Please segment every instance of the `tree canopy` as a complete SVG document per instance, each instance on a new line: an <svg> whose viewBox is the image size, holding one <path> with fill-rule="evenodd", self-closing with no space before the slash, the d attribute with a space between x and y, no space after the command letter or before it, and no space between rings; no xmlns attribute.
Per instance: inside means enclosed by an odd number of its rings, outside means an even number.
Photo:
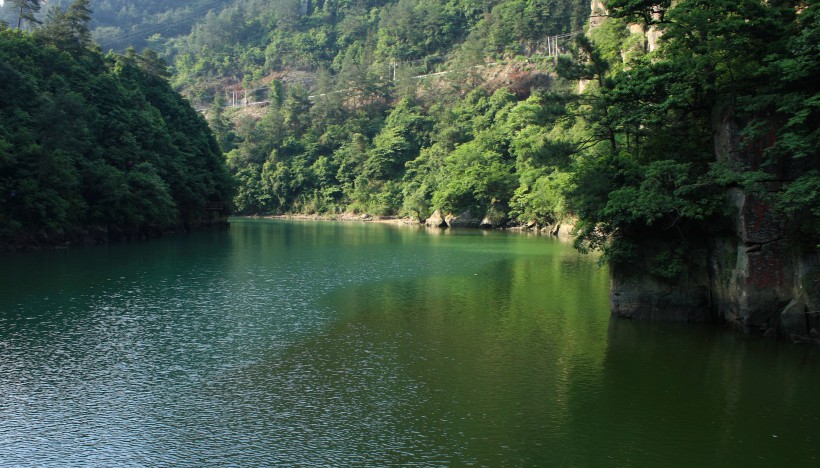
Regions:
<svg viewBox="0 0 820 468"><path fill-rule="evenodd" d="M222 154L206 123L181 96L172 90L160 71L166 66L152 54L101 55L88 39L89 1L77 0L66 9L51 14L32 34L8 29L0 31L0 221L0 246L9 247L152 235L168 230L210 222L213 213L206 211L206 205L220 206L224 216L230 208L232 181L225 168Z"/></svg>
<svg viewBox="0 0 820 468"><path fill-rule="evenodd" d="M576 35L574 47L564 47L557 63L542 58L540 64L553 80L517 94L498 86L472 85L468 73L454 73L432 92L383 63L418 60L425 66L454 68L479 47L478 57L490 57L502 62L539 60L536 38L573 30L572 8L549 2L494 2L475 4L444 2L386 2L384 9L333 11L316 7L303 16L293 13L288 27L316 37L317 31L345 32L332 47L318 46L322 51L339 50L329 67L330 83L319 96L304 101L304 92L284 86L282 101L271 105L262 119L229 120L222 114L220 141L230 141L229 166L241 181L237 204L241 212L359 212L426 217L438 209L455 214L501 212L514 222L548 224L572 215L578 222L578 247L582 250L602 249L605 260L624 261L634 257L640 238L668 239L681 246L681 253L695 248L711 225L720 224L728 188L737 187L759 193L790 220L789 227L809 239L818 239L817 85L810 78L818 65L816 30L817 7L799 1L627 2L607 1L609 14L585 34ZM273 50L278 66L317 67L330 59L280 42ZM441 29L441 36L420 38L410 25L425 21L457 25ZM663 277L676 274L675 252L658 259L656 272ZM734 149L719 151L716 135L730 125ZM193 70L180 48L178 71ZM660 37L655 51L647 43L652 32ZM315 57L306 62L290 62L298 57ZM585 92L577 93L577 82L585 83ZM772 192L773 182L785 189Z"/></svg>
<svg viewBox="0 0 820 468"><path fill-rule="evenodd" d="M10 101L28 89L47 98L19 103L25 114L5 116L15 130L0 138L0 154L55 152L29 173L60 167L60 182L79 186L93 172L66 154L92 154L93 141L105 148L98 170L123 173L118 186L139 194L166 184L169 197L151 197L155 224L166 226L198 211L203 202L223 200L230 183L220 168L219 147L226 151L228 171L238 181L234 201L239 213L337 213L346 211L425 218L436 210L479 217L492 212L512 222L546 224L572 217L578 221L578 248L603 250L605 259L628 260L642 238L675 239L686 251L723 215L726 190L736 187L756 192L788 219L789 229L806 239L820 238L817 83L818 57L817 5L800 0L606 1L607 15L587 24L590 1L528 0L310 0L246 0L214 4L191 28L190 34L151 39L154 50L102 56L89 41L88 0L50 12L31 34L3 31L8 50L39 46L33 57L49 71L25 72L27 51L5 61L7 74L22 73L26 80L3 80ZM170 91L164 77L207 112L214 137L206 132L200 119ZM657 274L671 276L678 264L669 256L658 259ZM75 203L83 217L91 213L81 193L54 206ZM53 121L56 109L69 115L84 131ZM242 98L266 105L250 112L231 108ZM112 92L87 91L100 77L112 80ZM203 178L187 170L194 163L216 170ZM157 156L170 142L179 159ZM54 133L67 136L66 144L54 145ZM44 201L40 212L62 212ZM111 199L112 213L128 205ZM144 9L160 8L161 2L146 2ZM134 107L112 112L126 101ZM503 78L487 79L496 70ZM526 81L540 73L542 81Z"/></svg>

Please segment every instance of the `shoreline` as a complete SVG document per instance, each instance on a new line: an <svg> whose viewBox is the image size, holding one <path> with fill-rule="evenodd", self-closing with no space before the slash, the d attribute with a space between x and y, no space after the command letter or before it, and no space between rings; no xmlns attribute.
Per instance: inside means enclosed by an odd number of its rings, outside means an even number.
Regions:
<svg viewBox="0 0 820 468"><path fill-rule="evenodd" d="M395 216L376 216L365 214L344 213L337 215L305 214L266 215L249 215L235 216L238 218L263 219L301 220L310 221L330 221L353 222L368 222L390 224L396 224L424 226L424 223L409 217L404 218Z"/></svg>
<svg viewBox="0 0 820 468"><path fill-rule="evenodd" d="M574 239L572 232L575 224L569 223L564 224L560 223L556 226L539 226L535 224L520 224L513 226L502 226L491 228L475 226L455 226L437 227L429 225L422 221L410 217L384 216L364 214L344 213L338 215L318 214L294 214L272 215L240 215L232 217L243 219L271 219L305 221L354 222L367 223L376 223L392 225L425 228L431 230L440 230L444 231L454 228L478 229L491 231L495 230L525 233L568 241Z"/></svg>

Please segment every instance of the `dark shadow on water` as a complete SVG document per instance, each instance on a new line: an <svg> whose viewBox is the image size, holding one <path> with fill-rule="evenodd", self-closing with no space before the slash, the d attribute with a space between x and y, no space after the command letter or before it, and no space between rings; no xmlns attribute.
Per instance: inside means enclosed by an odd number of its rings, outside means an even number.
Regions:
<svg viewBox="0 0 820 468"><path fill-rule="evenodd" d="M652 465L677 460L683 465L710 466L809 466L815 464L819 455L817 425L820 421L820 401L806 397L820 387L820 354L816 348L751 337L706 325L678 323L650 323L613 318L610 322L603 373L606 391L594 412L607 415L608 423L601 422L618 430L599 434L617 464L628 464L640 459Z"/></svg>

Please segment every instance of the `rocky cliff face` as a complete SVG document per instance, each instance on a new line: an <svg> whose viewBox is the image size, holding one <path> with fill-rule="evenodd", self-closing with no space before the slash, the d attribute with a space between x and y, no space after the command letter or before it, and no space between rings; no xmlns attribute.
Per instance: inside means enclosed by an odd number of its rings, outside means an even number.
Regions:
<svg viewBox="0 0 820 468"><path fill-rule="evenodd" d="M820 343L820 255L814 245L805 246L788 235L786 224L771 207L765 196L746 192L739 188L732 188L726 191L727 224L706 228L702 249L687 254L684 272L673 280L663 281L656 278L645 268L612 266L611 312L617 316L637 319L718 322L751 334L774 336L795 341L814 341ZM735 122L728 110L714 120L715 150L718 160L742 169L758 169L760 155L748 145L741 147ZM770 170L776 181L768 186L771 193L780 190L798 176L801 167L781 167ZM641 247L649 253L673 247L656 241L645 241Z"/></svg>
<svg viewBox="0 0 820 468"><path fill-rule="evenodd" d="M630 265L611 265L611 311L614 316L636 319L722 323L746 333L820 343L820 253L815 245L803 245L796 237L790 237L787 223L773 209L765 194L747 192L739 188L730 188L725 193L726 216L711 226L698 226L698 237L684 257L684 271L673 278L663 279L652 273L651 255L677 248L673 240L660 240L649 234L638 246L647 258ZM774 141L742 142L732 109L727 107L716 111L713 117L714 151L717 160L739 171L760 169L764 150ZM782 190L809 168L793 162L765 168L774 179L766 189L771 193ZM654 25L645 29L639 25L629 25L633 34L644 33L646 52L656 49L661 33ZM596 28L606 19L607 11L603 1L591 1L590 29ZM652 15L654 20L660 20L660 10Z"/></svg>
<svg viewBox="0 0 820 468"><path fill-rule="evenodd" d="M820 339L818 320L820 316L820 260L815 246L804 246L788 235L786 221L779 216L765 198L733 187L726 192L733 232L715 238L712 242L710 272L716 312L720 320L748 332L787 338L797 341ZM759 170L762 148L774 142L760 142L754 145L741 146L731 110L714 120L716 158L720 161L742 169ZM768 187L769 192L777 192L796 179L804 169L793 163L766 169L775 177Z"/></svg>
<svg viewBox="0 0 820 468"><path fill-rule="evenodd" d="M508 220L506 212L496 207L490 207L487 211L483 218L475 218L469 210L456 215L452 213L443 214L441 210L437 209L431 216L424 221L424 224L429 227L438 227L442 228L455 227L479 227L489 229L505 226Z"/></svg>

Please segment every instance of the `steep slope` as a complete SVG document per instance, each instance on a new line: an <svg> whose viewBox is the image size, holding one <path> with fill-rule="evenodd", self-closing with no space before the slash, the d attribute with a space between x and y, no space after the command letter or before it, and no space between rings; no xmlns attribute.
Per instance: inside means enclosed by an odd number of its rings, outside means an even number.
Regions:
<svg viewBox="0 0 820 468"><path fill-rule="evenodd" d="M164 51L175 57L176 83L198 102L208 103L214 100L214 83L241 84L246 88L275 73L294 69L310 71L324 76L321 86L342 89L382 77L404 74L410 76L437 71L454 60L462 65L477 65L494 56L530 53L545 46L547 36L580 30L586 19L589 1L527 0L462 1L458 0L304 0L283 0L273 1L245 0L234 3L217 14L210 14L196 26L189 36L170 41Z"/></svg>
<svg viewBox="0 0 820 468"><path fill-rule="evenodd" d="M168 50L175 58L175 82L201 109L207 108L210 121L241 185L235 202L242 213L367 211L373 214L402 214L426 217L436 208L483 211L498 203L504 221L508 211L517 209L514 217L537 218L540 224L554 220L560 209L552 209L556 197L531 197L527 187L514 194L524 171L528 185L552 173L555 165L566 160L567 142L550 147L536 135L535 124L555 120L556 115L535 115L514 123L507 121L507 112L536 92L527 108L538 107L550 100L547 90L575 86L555 79L554 58L571 45L572 31L580 31L589 10L589 2L548 0L469 2L446 0L404 1L377 2L242 2L208 17L187 37L168 42ZM421 149L437 152L436 161L471 139L481 138L496 174L477 175L500 184L490 197L478 186L446 195L454 190L440 163L432 173ZM561 147L547 168L526 169L527 151L542 152ZM472 129L455 136L445 125L456 118ZM510 151L511 143L522 129L536 149L520 144ZM234 109L249 102L261 105L250 112ZM451 171L460 165L482 164L480 159L452 163ZM469 123L469 114L483 115L481 123ZM530 202L545 205L534 209Z"/></svg>
<svg viewBox="0 0 820 468"><path fill-rule="evenodd" d="M0 200L0 249L149 236L170 230L194 227L218 221L229 211L232 185L222 154L205 121L167 84L164 63L153 54L119 56L112 54L104 56L85 47L78 39L83 37L82 30L66 36L60 34L70 22L48 23L35 35L0 29Z"/></svg>

